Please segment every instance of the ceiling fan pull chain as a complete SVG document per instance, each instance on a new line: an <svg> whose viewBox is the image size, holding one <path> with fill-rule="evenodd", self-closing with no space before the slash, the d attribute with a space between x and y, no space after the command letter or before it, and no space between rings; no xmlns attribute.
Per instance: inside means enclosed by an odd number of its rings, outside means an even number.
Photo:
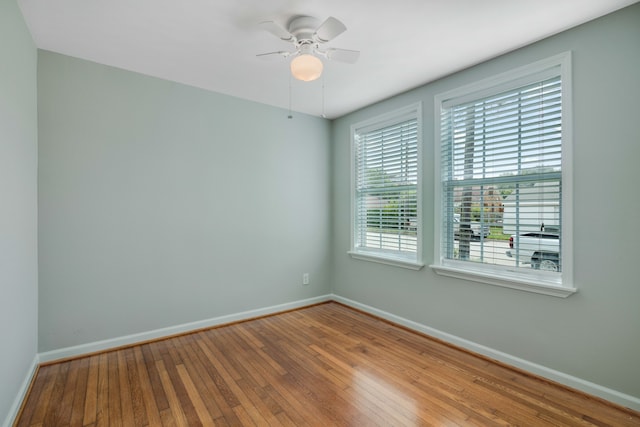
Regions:
<svg viewBox="0 0 640 427"><path fill-rule="evenodd" d="M292 113L292 76L293 75L289 74L289 96L288 103L289 107L288 110L288 114L287 118L290 119L292 119L293 118Z"/></svg>
<svg viewBox="0 0 640 427"><path fill-rule="evenodd" d="M321 113L322 118L326 118L325 109L325 77L323 73L322 78L322 115Z"/></svg>

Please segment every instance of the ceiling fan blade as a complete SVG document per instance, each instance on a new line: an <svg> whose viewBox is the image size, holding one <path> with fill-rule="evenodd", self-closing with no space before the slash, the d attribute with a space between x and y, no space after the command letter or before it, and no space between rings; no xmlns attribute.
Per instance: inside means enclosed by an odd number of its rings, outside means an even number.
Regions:
<svg viewBox="0 0 640 427"><path fill-rule="evenodd" d="M287 41L295 41L295 37L279 24L273 21L262 21L259 25L262 29L269 32L282 40Z"/></svg>
<svg viewBox="0 0 640 427"><path fill-rule="evenodd" d="M331 40L346 31L346 26L340 21L333 17L329 17L319 26L314 34L314 36L318 41L323 43Z"/></svg>
<svg viewBox="0 0 640 427"><path fill-rule="evenodd" d="M285 51L279 51L275 52L272 52L260 54L256 55L257 58L264 60L271 60L275 61L276 60L280 60L286 58L292 54L291 52Z"/></svg>
<svg viewBox="0 0 640 427"><path fill-rule="evenodd" d="M358 60L360 53L359 51L342 49L332 48L326 49L326 57L331 60L353 64Z"/></svg>

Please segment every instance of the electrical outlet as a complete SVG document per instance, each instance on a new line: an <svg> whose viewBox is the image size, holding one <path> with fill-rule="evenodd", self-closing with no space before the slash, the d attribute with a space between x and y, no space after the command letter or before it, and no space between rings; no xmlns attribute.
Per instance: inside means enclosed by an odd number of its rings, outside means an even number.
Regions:
<svg viewBox="0 0 640 427"><path fill-rule="evenodd" d="M309 285L309 273L304 273L303 276L303 285Z"/></svg>

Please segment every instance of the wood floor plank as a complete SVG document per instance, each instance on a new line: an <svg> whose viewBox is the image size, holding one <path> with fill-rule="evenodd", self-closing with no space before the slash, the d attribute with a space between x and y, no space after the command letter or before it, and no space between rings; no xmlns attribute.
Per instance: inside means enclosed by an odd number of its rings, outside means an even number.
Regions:
<svg viewBox="0 0 640 427"><path fill-rule="evenodd" d="M148 425L148 420L140 383L139 375L137 369L137 365L133 348L131 348L122 350L124 360L126 364L127 378L130 391L131 401L131 405L133 413L133 423L137 426L144 426Z"/></svg>
<svg viewBox="0 0 640 427"><path fill-rule="evenodd" d="M134 347L134 352L137 372L140 385L141 399L144 404L148 425L153 426L157 426L162 425L162 423L159 409L156 402L156 397L158 393L154 394L148 372L153 370L155 366L149 366L144 363L144 358L141 347Z"/></svg>
<svg viewBox="0 0 640 427"><path fill-rule="evenodd" d="M155 362L163 359L163 353L162 351L165 347L167 341L163 340L140 348L142 356L149 380L151 388L154 392L155 399L158 410L163 411L169 408L169 403L158 372L155 368Z"/></svg>
<svg viewBox="0 0 640 427"><path fill-rule="evenodd" d="M239 377L237 374L235 380L233 374L227 372L226 368L218 357L219 353L214 353L215 347L211 345L209 338L205 336L198 344L209 365L209 374L213 380L218 390L229 407L234 408L241 405L239 398L232 389L232 386Z"/></svg>
<svg viewBox="0 0 640 427"><path fill-rule="evenodd" d="M200 378L208 384L207 388L215 401L215 405L219 408L222 415L216 418L216 424L221 424L226 423L230 425L241 425L233 409L240 404L226 384L224 380L210 359L215 357L209 351L205 343L205 335L200 332L199 339L192 345L193 349L192 356L197 359L195 363L199 364L201 368L200 372L207 373ZM214 403L209 403L210 406Z"/></svg>
<svg viewBox="0 0 640 427"><path fill-rule="evenodd" d="M390 383L385 382L383 378L377 373L362 371L356 372L354 384L358 389L359 393L368 397L377 396L376 405L384 405L385 411L397 419L404 425L413 425L416 421L416 414L413 409L414 401L413 397L404 390L400 390ZM353 371L354 364L360 363L353 358L353 364L347 364L342 360L348 360L343 352L336 346L326 346L324 349L312 344L312 348L336 366L348 371ZM451 424L456 424L452 419L447 417L443 412L431 407L428 413L422 415L432 419L434 410L438 413L438 418ZM423 418L422 423L426 423L429 421Z"/></svg>
<svg viewBox="0 0 640 427"><path fill-rule="evenodd" d="M114 353L117 359L119 391L122 420L123 425L129 423L133 423L135 419L133 405L133 399L131 387L128 374L128 366L126 360L126 353L123 349Z"/></svg>
<svg viewBox="0 0 640 427"><path fill-rule="evenodd" d="M185 386L185 388L190 399L193 403L194 408L198 417L199 422L203 425L213 425L213 421L207 407L202 398L200 393L194 383L184 364L177 366L177 370L180 377Z"/></svg>
<svg viewBox="0 0 640 427"><path fill-rule="evenodd" d="M387 342L388 346L369 346L366 351L371 352L373 363L382 364L381 369L388 369L384 366L385 362L390 370L398 363L393 357L394 351L393 346L394 342ZM448 401L449 410L451 410L453 405L461 408L465 408L459 404L460 400L453 393L444 393L447 389L446 384L440 383L437 387L429 389L431 395L434 393L438 394L438 399L444 402ZM500 422L495 415L497 409L492 407L490 411L483 411L481 407L477 407L471 411L465 411L469 417L475 412L474 416L484 416L483 423L489 422L490 419L494 422ZM412 374L408 377L404 377L406 381L410 381L417 375L421 376L425 381L427 372L397 372L395 375L402 377L406 374ZM414 361L413 365L415 366L415 361L408 353L404 352L400 354L401 358ZM474 396L469 393L465 393L464 401L467 402L467 406L472 403L471 397ZM475 376L472 375L467 378L473 381L466 384L466 390L476 381ZM512 412L518 408L511 402L506 402ZM385 337L378 337L378 343L385 341ZM480 360L480 364L484 367L489 363ZM455 381L460 382L460 375L456 375ZM526 411L520 413L521 418L525 417ZM420 355L425 357L425 353L421 350ZM536 412L532 411L531 416L535 417ZM440 372L436 377L443 378ZM494 405L500 402L495 399ZM458 392L465 390L462 387ZM356 332L355 327L351 333ZM503 425L506 421L502 420ZM376 350L382 350L382 353Z"/></svg>
<svg viewBox="0 0 640 427"><path fill-rule="evenodd" d="M28 407L24 412L28 414L32 412L32 416L27 421L26 419L24 425L35 425L42 424L49 408L49 404L55 383L55 380L61 368L60 364L50 366L46 366L39 369L38 375L35 380L41 380L43 384L38 399L39 405L35 405L30 411ZM18 420L18 424L20 424L22 420Z"/></svg>
<svg viewBox="0 0 640 427"><path fill-rule="evenodd" d="M639 413L572 390L531 374L493 361L336 303L326 303L274 315L39 367L15 426L202 426L511 426L640 426Z"/></svg>
<svg viewBox="0 0 640 427"><path fill-rule="evenodd" d="M393 349L373 346L369 347L359 345L351 349L352 354L362 353L363 357L356 360L364 360L376 371L389 373L386 375L382 375L381 379L393 385L395 378L401 381L393 386L398 388L400 384L407 384L406 394L429 401L433 412L437 407L442 417L460 419L473 416L483 416L482 421L486 424L492 422L500 424L497 418L488 413L478 412L477 410L467 411L465 405L459 405L459 399L455 399L455 395L468 388L472 383L465 384L465 388L461 386L449 393L447 384L442 383L430 384L433 386L425 389L419 386L423 383L429 383L429 372L416 367L412 364L407 366L400 362L407 357L406 352L394 354ZM335 354L339 358L345 358L345 354ZM340 352L333 349L334 354Z"/></svg>
<svg viewBox="0 0 640 427"><path fill-rule="evenodd" d="M170 377L163 360L160 360L155 362L163 387L167 395L167 398L169 402L169 408L171 412L173 420L175 420L175 425L181 427L186 427L190 425L185 414L180 401L179 400Z"/></svg>
<svg viewBox="0 0 640 427"><path fill-rule="evenodd" d="M183 365L183 361L176 350L175 345L178 344L178 340L166 340L166 352L163 357L164 367L174 394L181 410L185 417L187 425L196 427L202 424L199 420L193 403L188 394L184 384L181 380L177 370L178 366ZM163 383L167 388L164 380ZM159 362L156 362L157 366Z"/></svg>
<svg viewBox="0 0 640 427"><path fill-rule="evenodd" d="M332 405L344 404L344 396L346 387L331 387L322 380L326 378L324 368L317 369L321 361L315 357L316 353L308 349L308 346L297 347L281 340L269 351L270 357L276 360L278 364L286 369L287 374L283 376L289 387L293 387L303 404L299 410L308 411L312 408L319 411L313 416L319 419L325 419L327 423L332 423L332 415L326 413L326 409ZM300 382L290 381L296 378L308 378L309 381ZM305 360L304 365L297 362L301 360Z"/></svg>
<svg viewBox="0 0 640 427"><path fill-rule="evenodd" d="M108 355L108 400L109 418L110 422L107 424L110 426L119 427L123 425L123 417L122 410L121 393L126 391L122 390L126 387L120 384L119 368L119 364L117 352L110 352Z"/></svg>
<svg viewBox="0 0 640 427"><path fill-rule="evenodd" d="M224 340L226 334L216 335L215 345L210 339L206 339L204 344L205 352L221 377L228 391L234 398L229 400L230 395L224 397L230 402L236 416L248 417L258 423L262 418L258 410L240 385L243 377L234 367L232 361L234 357L228 357L233 355L232 348ZM241 411L237 410L240 406L244 409Z"/></svg>
<svg viewBox="0 0 640 427"><path fill-rule="evenodd" d="M98 382L97 401L96 424L97 427L108 427L110 422L109 415L109 388L108 365L108 361L109 353L103 353L99 355L98 370Z"/></svg>
<svg viewBox="0 0 640 427"><path fill-rule="evenodd" d="M77 383L79 374L80 360L73 360L69 362L69 369L58 411L58 423L61 424L68 425L70 422L75 394L78 387Z"/></svg>
<svg viewBox="0 0 640 427"><path fill-rule="evenodd" d="M353 390L350 386L352 382L346 376L342 377L336 374L335 370L320 357L318 357L318 352L309 350L314 357L308 357L309 353L301 351L301 349L291 346L286 343L279 343L280 348L285 351L274 352L274 359L278 355L287 355L291 359L286 363L293 365L296 360L306 360L307 362L303 368L304 371L295 370L290 370L291 374L314 378L314 384L319 388L326 388L324 394L334 395L336 399L335 405L338 400L353 402L356 398ZM360 399L357 406L360 411L366 407L361 418L369 418L369 414L376 412L367 400ZM322 407L322 404L318 404L316 406ZM370 420L370 424L373 424L373 420Z"/></svg>
<svg viewBox="0 0 640 427"><path fill-rule="evenodd" d="M83 425L87 425L94 424L96 420L97 409L98 383L98 367L99 357L95 356L89 358L90 363L88 373L88 379L86 391L85 404L84 410Z"/></svg>
<svg viewBox="0 0 640 427"><path fill-rule="evenodd" d="M202 422L206 424L202 417L203 416L208 419L214 424L213 420L223 416L223 414L217 402L222 400L216 393L216 389L211 379L201 361L199 354L199 348L194 343L193 335L188 335L179 338L181 344L180 349L184 354L183 358L184 364L182 366L191 384L184 383L191 399L200 399L204 404L206 408L206 415L202 415L198 412ZM181 379L184 374L181 373ZM196 401L193 405L196 406Z"/></svg>
<svg viewBox="0 0 640 427"><path fill-rule="evenodd" d="M70 427L79 427L83 425L84 410L85 404L89 370L89 358L82 358L77 360L78 364L78 376L75 387L70 419L69 424Z"/></svg>
<svg viewBox="0 0 640 427"><path fill-rule="evenodd" d="M62 365L56 377L51 393L51 397L48 402L47 407L47 411L42 421L43 425L61 425L65 420L61 420L60 417L61 402L63 397L63 393L69 370L71 363L67 363Z"/></svg>
<svg viewBox="0 0 640 427"><path fill-rule="evenodd" d="M384 384L384 389L390 389L394 391L394 395L405 395L428 402L432 412L436 412L438 417L451 423L458 419L466 419L464 413L457 408L447 404L447 402L430 393L425 393L414 385L419 374L408 375L407 371L412 367L401 366L398 361L391 358L389 352L377 351L372 348L358 346L354 348L340 349L335 346L326 347L335 357L348 357L363 366L367 365L367 369L360 369L364 374L376 383Z"/></svg>

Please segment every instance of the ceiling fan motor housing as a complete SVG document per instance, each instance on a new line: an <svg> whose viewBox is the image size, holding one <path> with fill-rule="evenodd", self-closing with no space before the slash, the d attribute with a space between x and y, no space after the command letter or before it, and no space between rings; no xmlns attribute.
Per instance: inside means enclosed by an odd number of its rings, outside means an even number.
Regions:
<svg viewBox="0 0 640 427"><path fill-rule="evenodd" d="M319 20L313 17L307 16L299 16L292 18L288 25L288 29L290 33L296 37L297 43L302 44L305 42L314 42L314 34L319 24Z"/></svg>

